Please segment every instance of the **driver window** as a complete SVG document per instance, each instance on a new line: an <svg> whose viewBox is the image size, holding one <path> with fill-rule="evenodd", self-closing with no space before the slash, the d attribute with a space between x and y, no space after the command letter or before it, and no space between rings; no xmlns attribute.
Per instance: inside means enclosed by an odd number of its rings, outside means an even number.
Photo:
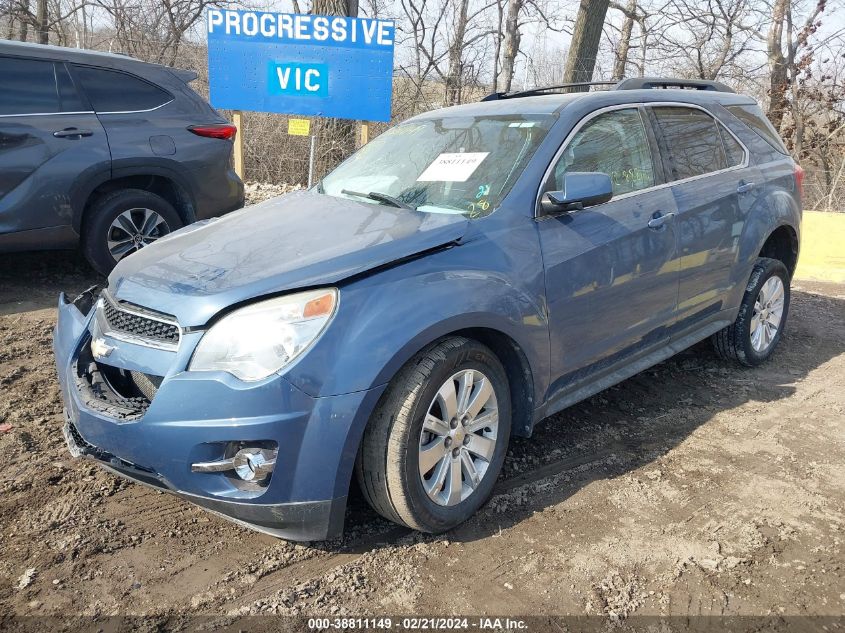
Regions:
<svg viewBox="0 0 845 633"><path fill-rule="evenodd" d="M603 172L611 178L614 196L654 186L655 181L652 157L641 116L636 108L609 111L593 118L576 133L564 150L553 172L553 181L546 190L563 190L564 174L568 172Z"/></svg>

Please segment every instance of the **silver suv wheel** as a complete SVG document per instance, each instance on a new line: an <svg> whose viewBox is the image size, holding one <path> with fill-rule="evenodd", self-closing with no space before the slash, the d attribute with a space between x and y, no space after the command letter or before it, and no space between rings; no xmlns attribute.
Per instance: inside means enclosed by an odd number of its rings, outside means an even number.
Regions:
<svg viewBox="0 0 845 633"><path fill-rule="evenodd" d="M487 473L496 448L499 414L496 395L490 380L481 371L468 369L456 373L441 386L428 408L419 440L419 474L424 488L430 499L442 506L454 506L470 496Z"/></svg>
<svg viewBox="0 0 845 633"><path fill-rule="evenodd" d="M780 328L784 306L784 286L782 280L776 276L772 276L763 284L755 301L751 322L751 343L754 350L763 354L772 344Z"/></svg>

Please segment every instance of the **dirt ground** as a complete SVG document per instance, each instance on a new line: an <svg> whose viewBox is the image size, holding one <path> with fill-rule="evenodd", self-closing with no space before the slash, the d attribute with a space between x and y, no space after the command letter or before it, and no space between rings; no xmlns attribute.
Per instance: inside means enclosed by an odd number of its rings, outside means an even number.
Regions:
<svg viewBox="0 0 845 633"><path fill-rule="evenodd" d="M52 361L51 340L57 291L78 292L98 279L77 256L63 253L0 257L0 470L0 630L4 615L210 615L238 617L259 614L368 615L398 614L599 615L612 622L643 615L843 616L845 609L845 286L795 282L788 332L771 362L754 370L719 362L706 342L546 421L530 440L514 438L494 497L472 521L443 536L425 536L401 529L375 516L354 491L342 541L298 545L244 530L171 496L120 480L88 462L70 459L61 436L61 405Z"/></svg>

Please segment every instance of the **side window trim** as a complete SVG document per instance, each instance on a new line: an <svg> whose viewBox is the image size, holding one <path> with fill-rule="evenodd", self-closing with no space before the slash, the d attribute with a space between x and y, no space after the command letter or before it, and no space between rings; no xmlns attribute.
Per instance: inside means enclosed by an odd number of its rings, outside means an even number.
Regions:
<svg viewBox="0 0 845 633"><path fill-rule="evenodd" d="M120 69L97 66L89 64L82 64L72 63L67 66L73 81L80 89L86 100L91 106L93 111L98 115L127 114L151 112L167 105L175 101L174 95L167 89L132 73ZM152 108L127 110L123 111L96 111L82 84L80 79L76 72L78 68L90 68L96 70L104 70L119 73L136 79L168 95L170 99Z"/></svg>
<svg viewBox="0 0 845 633"><path fill-rule="evenodd" d="M661 181L649 187L613 196L611 202L657 189L667 185L663 163L655 163L655 152L657 148L653 146L651 123L646 117L642 103L638 102L629 103L612 105L597 109L583 116L566 136L547 167L540 181L535 201L534 215L536 220L547 216L540 213L540 200L546 189L547 184L554 174L554 169L567 147L584 126L592 120L606 113L621 110L636 110L639 116L644 129L652 161L655 179Z"/></svg>
<svg viewBox="0 0 845 633"><path fill-rule="evenodd" d="M664 184L669 186L696 180L713 175L746 168L750 165L750 152L746 146L729 127L725 125L709 111L705 108L696 104L672 102L653 102L644 105L649 112L649 120L653 125L663 157L662 162L667 178ZM672 172L671 155L659 124L653 110L657 107L674 107L698 110L711 118L719 131L720 144L727 159L727 154L721 134L725 130L733 137L743 150L744 155L743 160L740 164L709 172L677 180L668 180L669 176Z"/></svg>

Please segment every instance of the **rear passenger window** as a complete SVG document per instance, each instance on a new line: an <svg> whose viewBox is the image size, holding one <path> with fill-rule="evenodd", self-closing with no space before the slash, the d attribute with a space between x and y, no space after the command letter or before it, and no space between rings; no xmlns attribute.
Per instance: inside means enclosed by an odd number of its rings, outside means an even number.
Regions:
<svg viewBox="0 0 845 633"><path fill-rule="evenodd" d="M60 108L53 63L49 61L19 59L0 57L0 115L44 113L58 113Z"/></svg>
<svg viewBox="0 0 845 633"><path fill-rule="evenodd" d="M727 161L727 166L730 167L741 165L745 159L745 150L732 134L725 129L722 125L718 125L721 134Z"/></svg>
<svg viewBox="0 0 845 633"><path fill-rule="evenodd" d="M163 90L141 79L122 72L89 67L76 66L75 70L82 84L83 88L94 108L99 113L143 111L152 109L162 105L172 100L171 95Z"/></svg>
<svg viewBox="0 0 845 633"><path fill-rule="evenodd" d="M568 172L603 172L611 178L614 196L654 186L655 181L652 157L641 116L636 108L611 111L600 115L589 121L579 130L565 148L553 172L554 180L553 189L563 190L564 175Z"/></svg>
<svg viewBox="0 0 845 633"><path fill-rule="evenodd" d="M671 167L672 180L680 180L705 174L727 168L727 163L719 130L714 119L704 112L696 109L681 107L655 107L654 112L668 150Z"/></svg>

